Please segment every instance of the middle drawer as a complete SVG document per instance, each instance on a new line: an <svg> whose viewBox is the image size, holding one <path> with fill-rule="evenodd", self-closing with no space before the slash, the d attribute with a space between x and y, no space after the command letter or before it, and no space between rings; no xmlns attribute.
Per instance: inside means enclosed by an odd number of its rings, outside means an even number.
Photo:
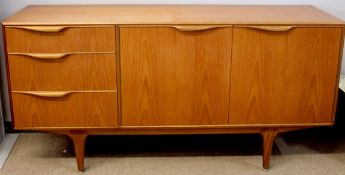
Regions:
<svg viewBox="0 0 345 175"><path fill-rule="evenodd" d="M23 90L28 91L38 91L42 90L49 91L86 90L116 90L116 63L115 54L109 54L61 54L8 54L8 60L10 77L11 89L14 91L19 91Z"/></svg>

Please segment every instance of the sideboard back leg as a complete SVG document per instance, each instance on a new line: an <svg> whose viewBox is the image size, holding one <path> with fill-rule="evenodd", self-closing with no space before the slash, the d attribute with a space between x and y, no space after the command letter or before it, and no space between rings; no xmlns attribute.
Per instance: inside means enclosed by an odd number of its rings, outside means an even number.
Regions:
<svg viewBox="0 0 345 175"><path fill-rule="evenodd" d="M261 135L263 139L263 167L264 169L268 169L269 168L271 153L272 153L272 149L274 141L278 133L279 132L275 129L266 129L261 132Z"/></svg>
<svg viewBox="0 0 345 175"><path fill-rule="evenodd" d="M84 157L85 141L88 135L84 133L70 133L69 135L73 141L75 153L78 167L79 172L80 171L84 171Z"/></svg>

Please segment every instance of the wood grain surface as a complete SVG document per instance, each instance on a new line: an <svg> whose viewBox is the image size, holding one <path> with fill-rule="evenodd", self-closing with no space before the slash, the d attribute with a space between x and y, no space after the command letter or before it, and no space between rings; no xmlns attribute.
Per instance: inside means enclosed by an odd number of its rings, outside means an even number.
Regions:
<svg viewBox="0 0 345 175"><path fill-rule="evenodd" d="M27 53L53 53L88 52L115 52L115 30L114 26L96 27L77 27L67 26L67 28L57 32L41 32L35 31L19 28L10 27L6 27L7 48L8 53L26 52Z"/></svg>
<svg viewBox="0 0 345 175"><path fill-rule="evenodd" d="M54 98L44 97L40 97L24 94L12 93L13 111L15 125L15 129L39 127L45 128L54 127L63 127L70 128L87 127L110 128L114 128L118 126L117 119L117 102L116 98L117 94L114 92L93 92L91 93L75 93L62 97Z"/></svg>
<svg viewBox="0 0 345 175"><path fill-rule="evenodd" d="M59 59L49 60L44 60L26 56L18 55L9 55L8 59L11 85L12 89L18 91L22 90L31 91L37 91L41 90L50 91L86 90L116 90L116 63L115 54L71 54Z"/></svg>
<svg viewBox="0 0 345 175"><path fill-rule="evenodd" d="M344 24L344 22L312 6L300 5L301 6L291 5L47 5L39 6L29 6L15 15L10 17L2 23L6 25L75 25L102 24L302 24L333 25Z"/></svg>
<svg viewBox="0 0 345 175"><path fill-rule="evenodd" d="M202 31L183 32L171 27L124 27L120 28L121 77L122 101L122 125L127 126L183 125L228 124L231 50L232 32L231 27L219 28Z"/></svg>
<svg viewBox="0 0 345 175"><path fill-rule="evenodd" d="M278 124L301 123L328 123L332 122L332 113L334 101L334 87L337 86L337 72L339 61L339 53L342 28L296 28L283 32L274 32L248 28L234 27L234 33L231 79L230 118L230 124Z"/></svg>

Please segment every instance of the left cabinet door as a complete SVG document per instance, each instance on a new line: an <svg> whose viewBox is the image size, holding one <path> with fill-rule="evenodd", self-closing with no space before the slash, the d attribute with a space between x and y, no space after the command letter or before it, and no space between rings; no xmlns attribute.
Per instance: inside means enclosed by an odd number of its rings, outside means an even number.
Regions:
<svg viewBox="0 0 345 175"><path fill-rule="evenodd" d="M120 35L121 80L122 102L122 125L129 126L206 125L219 125L228 123L229 101L231 52L232 36L232 26L215 26L211 27L195 26L120 26Z"/></svg>

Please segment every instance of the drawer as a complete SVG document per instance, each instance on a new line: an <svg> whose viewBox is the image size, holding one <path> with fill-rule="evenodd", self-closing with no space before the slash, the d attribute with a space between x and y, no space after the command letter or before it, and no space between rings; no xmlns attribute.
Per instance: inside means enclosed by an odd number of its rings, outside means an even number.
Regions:
<svg viewBox="0 0 345 175"><path fill-rule="evenodd" d="M9 54L8 60L11 86L12 90L26 90L30 91L41 90L48 90L52 91L65 90L93 90L116 89L116 63L115 54L73 54L69 55L61 54L29 54L17 55Z"/></svg>
<svg viewBox="0 0 345 175"><path fill-rule="evenodd" d="M42 53L67 52L115 52L115 29L113 26L97 27L86 27L64 26L17 26L15 27L6 27L6 33L7 45L8 53L24 52L35 53Z"/></svg>
<svg viewBox="0 0 345 175"><path fill-rule="evenodd" d="M41 93L33 92L33 94L16 93L12 93L13 112L15 129L26 129L38 127L69 127L73 128L80 127L87 127L112 128L118 126L117 119L117 95L115 91L84 92L72 91L60 92L59 93L55 92Z"/></svg>

